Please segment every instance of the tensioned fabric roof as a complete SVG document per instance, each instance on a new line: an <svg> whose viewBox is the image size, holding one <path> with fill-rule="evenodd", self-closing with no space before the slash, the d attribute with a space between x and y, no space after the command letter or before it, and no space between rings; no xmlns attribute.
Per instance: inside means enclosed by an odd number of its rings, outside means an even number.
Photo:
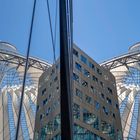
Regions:
<svg viewBox="0 0 140 140"><path fill-rule="evenodd" d="M136 44L132 46L129 48L129 52L125 54L111 59L100 64L104 67L110 70L110 71L115 77L116 81L117 89L119 104L121 118L124 140L127 139L140 139L140 43L136 43Z"/></svg>
<svg viewBox="0 0 140 140"><path fill-rule="evenodd" d="M25 70L26 57L23 56L18 53L16 47L8 43L4 42L0 42L0 115L1 113L0 120L0 139L7 139L14 140L15 136L17 120L19 105L23 80L24 68ZM38 84L39 78L43 72L47 70L52 65L44 61L43 61L38 58L30 57L29 59L25 90L24 95L23 107L21 117L20 129L19 134L19 139L24 140L22 139L26 139L28 140L33 139L34 125L35 121L36 103L38 91Z"/></svg>

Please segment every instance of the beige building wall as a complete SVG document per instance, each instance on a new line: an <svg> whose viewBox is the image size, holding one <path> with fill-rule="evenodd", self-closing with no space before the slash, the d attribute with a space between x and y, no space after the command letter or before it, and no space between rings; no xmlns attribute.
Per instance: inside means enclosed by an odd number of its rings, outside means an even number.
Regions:
<svg viewBox="0 0 140 140"><path fill-rule="evenodd" d="M73 106L74 128L74 136L75 140L87 138L88 139L111 140L117 140L122 139L122 135L121 130L122 132L120 117L118 102L115 81L114 77L111 73L100 66L91 58L76 46L74 44L73 57L73 92L70 94L73 94ZM59 75L59 62L47 70L47 72L43 73L40 78L39 83L37 103L37 109L35 127L35 139L41 140L39 139L48 140L54 138L59 140L60 130L60 88L59 84L60 80Z"/></svg>

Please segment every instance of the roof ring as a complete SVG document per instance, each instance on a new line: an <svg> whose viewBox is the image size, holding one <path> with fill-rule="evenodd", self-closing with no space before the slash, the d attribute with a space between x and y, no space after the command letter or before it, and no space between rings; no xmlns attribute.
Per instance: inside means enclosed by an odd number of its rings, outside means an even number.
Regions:
<svg viewBox="0 0 140 140"><path fill-rule="evenodd" d="M17 52L17 48L11 44L7 42L0 41L0 50L4 51L13 52Z"/></svg>
<svg viewBox="0 0 140 140"><path fill-rule="evenodd" d="M133 45L134 46L129 47L129 52L131 52L140 51L140 42L137 43Z"/></svg>

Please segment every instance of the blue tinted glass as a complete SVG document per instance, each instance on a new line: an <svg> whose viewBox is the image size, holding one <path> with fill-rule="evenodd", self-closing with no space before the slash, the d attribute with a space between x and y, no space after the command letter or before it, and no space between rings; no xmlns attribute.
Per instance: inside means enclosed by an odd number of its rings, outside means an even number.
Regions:
<svg viewBox="0 0 140 140"><path fill-rule="evenodd" d="M87 61L86 56L85 58L82 54L81 56L81 61L86 64L87 64Z"/></svg>
<svg viewBox="0 0 140 140"><path fill-rule="evenodd" d="M95 108L98 110L100 108L100 104L96 101L95 102Z"/></svg>
<svg viewBox="0 0 140 140"><path fill-rule="evenodd" d="M82 69L82 68L80 64L76 62L75 63L75 68L79 70L80 72Z"/></svg>

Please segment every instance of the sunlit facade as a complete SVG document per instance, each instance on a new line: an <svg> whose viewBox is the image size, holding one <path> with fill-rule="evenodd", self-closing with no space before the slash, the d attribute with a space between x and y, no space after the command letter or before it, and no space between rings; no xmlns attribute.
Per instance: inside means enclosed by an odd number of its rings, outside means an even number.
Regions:
<svg viewBox="0 0 140 140"><path fill-rule="evenodd" d="M103 66L112 72L116 79L117 89L119 104L121 119L123 134L124 140L132 140L130 139L139 140L140 138L140 43L136 43L136 44L130 47L128 53L121 56L117 57L114 58L101 64Z"/></svg>
<svg viewBox="0 0 140 140"><path fill-rule="evenodd" d="M73 86L73 114L74 124L73 126L74 140L122 140L121 125L119 109L115 81L114 77L111 73L100 66L74 44L73 55L73 81L74 85ZM60 74L59 69L59 61L58 63L49 68L47 71L42 74L39 80L39 85L37 103L37 107L35 127L35 131L34 140L47 140L51 139L56 140L60 140L61 134L60 125L60 88L59 83L60 79L59 74Z"/></svg>
<svg viewBox="0 0 140 140"><path fill-rule="evenodd" d="M14 46L8 43L4 42L0 42L0 139L7 140L15 140L16 127L17 123L17 118L19 109L19 105L22 87L24 70L26 59L25 57L19 54ZM35 120L36 106L36 102L38 90L38 80L41 74L47 69L51 66L51 65L46 62L40 60L32 57L30 57L29 60L29 65L27 75L25 90L24 96L23 107L21 115L21 120L19 134L18 140L33 140L33 136Z"/></svg>

